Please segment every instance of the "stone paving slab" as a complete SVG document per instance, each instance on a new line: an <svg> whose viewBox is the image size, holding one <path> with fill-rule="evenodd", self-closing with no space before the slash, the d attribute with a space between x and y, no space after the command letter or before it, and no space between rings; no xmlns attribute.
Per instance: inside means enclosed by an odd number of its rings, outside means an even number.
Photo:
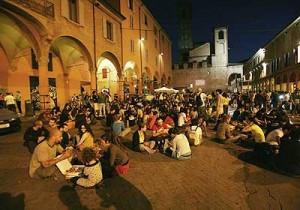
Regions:
<svg viewBox="0 0 300 210"><path fill-rule="evenodd" d="M78 187L72 188L70 184L64 180L33 180L28 177L28 165L30 157L26 149L22 145L23 130L30 124L25 122L21 132L0 136L0 210L20 209L37 210L43 209L47 210L58 209L62 210L67 209L71 210L78 209L90 210L95 209L142 210L154 209L187 210L199 209L220 210L251 209L256 210L275 209L300 210L300 179L284 176L262 168L242 160L241 156L250 152L248 150L235 146L217 144L209 139L201 146L192 148L192 159L184 161L173 160L161 154L150 155L138 153L128 150L131 159L129 173L125 176L106 179L100 189L85 189ZM99 136L104 131L101 125L94 126L95 135Z"/></svg>

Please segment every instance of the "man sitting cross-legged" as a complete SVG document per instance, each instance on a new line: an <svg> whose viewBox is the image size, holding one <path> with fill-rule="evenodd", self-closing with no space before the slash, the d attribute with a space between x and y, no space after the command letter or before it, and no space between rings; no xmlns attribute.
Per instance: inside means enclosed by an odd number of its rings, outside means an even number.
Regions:
<svg viewBox="0 0 300 210"><path fill-rule="evenodd" d="M37 145L32 155L29 168L29 173L30 177L35 178L44 178L51 177L56 172L57 168L55 165L57 163L72 156L72 151L70 150L66 150L64 151L60 144L62 139L62 132L57 129L52 129L50 132L50 137L46 140ZM56 157L58 152L59 153L63 154L59 157Z"/></svg>

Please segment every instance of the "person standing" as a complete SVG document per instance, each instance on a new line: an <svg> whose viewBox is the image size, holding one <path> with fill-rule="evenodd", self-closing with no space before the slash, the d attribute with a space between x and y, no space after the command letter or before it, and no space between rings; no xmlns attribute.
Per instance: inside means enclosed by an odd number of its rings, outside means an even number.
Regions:
<svg viewBox="0 0 300 210"><path fill-rule="evenodd" d="M10 93L6 93L6 95L4 99L4 100L6 104L6 108L14 112L16 112L16 106L15 97Z"/></svg>
<svg viewBox="0 0 300 210"><path fill-rule="evenodd" d="M21 99L21 92L20 91L16 91L16 93L15 98L18 110L20 114L22 114Z"/></svg>

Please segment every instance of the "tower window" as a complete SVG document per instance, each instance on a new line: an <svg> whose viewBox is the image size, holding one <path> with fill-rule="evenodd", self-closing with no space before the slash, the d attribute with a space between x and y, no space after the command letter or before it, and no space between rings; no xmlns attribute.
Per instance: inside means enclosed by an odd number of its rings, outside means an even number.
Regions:
<svg viewBox="0 0 300 210"><path fill-rule="evenodd" d="M70 20L71 20L78 23L78 4L77 0L69 0L69 16Z"/></svg>
<svg viewBox="0 0 300 210"><path fill-rule="evenodd" d="M224 39L224 31L219 31L218 34L218 39Z"/></svg>

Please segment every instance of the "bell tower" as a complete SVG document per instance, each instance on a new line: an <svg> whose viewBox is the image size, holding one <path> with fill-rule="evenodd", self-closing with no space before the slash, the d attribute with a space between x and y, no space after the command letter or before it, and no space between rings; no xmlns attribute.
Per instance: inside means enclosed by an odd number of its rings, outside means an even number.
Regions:
<svg viewBox="0 0 300 210"><path fill-rule="evenodd" d="M192 0L177 0L177 16L178 34L178 38L179 58L179 62L181 63L188 62L189 52L193 47L192 32Z"/></svg>
<svg viewBox="0 0 300 210"><path fill-rule="evenodd" d="M218 27L220 28L215 28L214 32L215 44L215 65L218 66L228 66L228 28L226 27Z"/></svg>

